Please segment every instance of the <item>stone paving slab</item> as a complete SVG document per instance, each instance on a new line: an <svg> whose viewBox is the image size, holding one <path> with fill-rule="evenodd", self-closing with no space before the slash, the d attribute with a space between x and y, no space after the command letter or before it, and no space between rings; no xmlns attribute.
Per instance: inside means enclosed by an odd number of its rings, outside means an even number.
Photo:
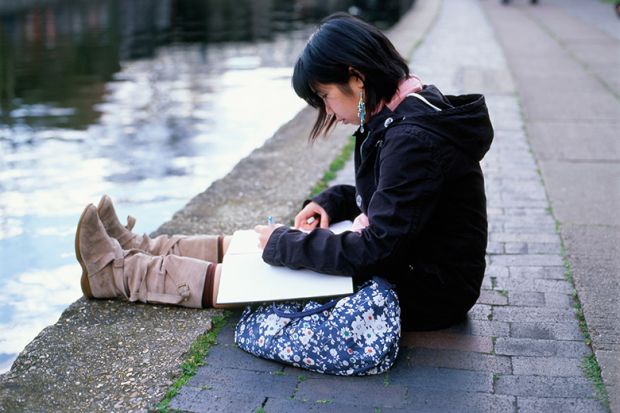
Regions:
<svg viewBox="0 0 620 413"><path fill-rule="evenodd" d="M560 224L559 228L594 349L610 399L611 410L620 412L620 270L620 223L617 212L620 207L620 179L618 133L620 117L620 23L610 2L569 0L544 0L536 8L516 3L510 7L502 7L494 1L482 3L505 53L521 97L522 113L526 120L527 134L538 163L555 216ZM562 87L562 85L580 85L576 87Z"/></svg>
<svg viewBox="0 0 620 413"><path fill-rule="evenodd" d="M573 286L566 280L560 240L541 179L527 141L515 86L500 48L477 0L445 1L434 26L413 56L412 67L426 82L436 84L448 94L482 91L486 94L496 132L495 142L482 164L487 180L490 238L487 269L480 298L463 323L437 332L403 332L400 354L393 368L381 376L344 378L322 375L265 361L254 361L233 345L230 326L219 338L220 342L206 359L208 365L173 399L171 407L186 411L200 411L209 405L200 403L211 390L200 390L220 375L223 382L238 376L241 384L233 387L245 402L254 391L246 377L263 377L265 382L254 385L266 397L253 407L243 404L235 411L255 411L261 407L267 412L446 412L525 412L546 411L603 412L607 410L596 397L595 387L582 370L583 358L593 353L586 344L573 308ZM335 182L351 183L353 178L351 161ZM282 389L275 391L269 387L282 382ZM222 374L227 365L230 371Z"/></svg>

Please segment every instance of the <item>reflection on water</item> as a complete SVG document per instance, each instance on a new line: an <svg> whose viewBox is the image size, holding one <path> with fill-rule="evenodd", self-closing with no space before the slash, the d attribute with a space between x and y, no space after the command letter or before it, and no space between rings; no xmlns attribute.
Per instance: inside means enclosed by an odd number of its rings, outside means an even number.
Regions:
<svg viewBox="0 0 620 413"><path fill-rule="evenodd" d="M290 84L291 66L312 29L309 24L331 12L356 5L382 26L392 24L412 1L325 1L111 0L25 0L0 4L0 373L8 368L18 352L45 326L55 322L62 310L81 295L78 279L81 272L74 259L73 240L76 221L83 207L106 193L112 196L122 217L130 213L138 217L137 232L151 232L216 179L226 174L239 160L261 144L305 105L293 94Z"/></svg>

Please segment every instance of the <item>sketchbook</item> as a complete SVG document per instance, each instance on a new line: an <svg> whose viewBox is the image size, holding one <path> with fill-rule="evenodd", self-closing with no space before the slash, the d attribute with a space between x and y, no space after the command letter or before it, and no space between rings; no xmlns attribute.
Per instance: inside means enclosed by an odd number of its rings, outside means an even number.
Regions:
<svg viewBox="0 0 620 413"><path fill-rule="evenodd" d="M257 233L253 230L239 230L234 233L228 249L223 259L222 269L217 300L218 304L244 303L270 301L287 300L344 295L353 293L353 282L352 277L322 274L306 269L296 270L285 267L271 266L263 261ZM339 233L349 229L351 225L350 220L333 225L329 228L334 232Z"/></svg>

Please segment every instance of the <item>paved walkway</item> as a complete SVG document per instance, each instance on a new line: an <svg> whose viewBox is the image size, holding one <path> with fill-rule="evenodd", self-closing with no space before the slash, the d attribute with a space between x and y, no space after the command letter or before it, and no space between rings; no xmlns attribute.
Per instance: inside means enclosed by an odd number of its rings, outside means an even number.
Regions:
<svg viewBox="0 0 620 413"><path fill-rule="evenodd" d="M517 2L511 7L501 7L495 2L482 2L504 51L518 90L529 142L536 158L555 217L560 223L560 231L572 269L573 276L592 341L592 346L602 370L602 376L608 390L612 410L620 413L620 213L620 143L618 132L620 128L620 21L612 10L612 4L599 1L545 0L536 8Z"/></svg>
<svg viewBox="0 0 620 413"><path fill-rule="evenodd" d="M435 84L446 93L482 92L486 95L496 132L495 143L483 162L487 184L490 233L487 270L480 299L464 323L445 330L426 333L404 333L399 360L389 373L375 377L347 378L320 375L258 359L244 353L232 345L232 326L225 328L207 358L206 363L171 402L171 408L189 412L255 411L261 407L267 412L337 411L342 412L446 412L529 412L550 411L573 412L604 412L605 408L596 398L595 386L585 376L581 368L584 358L593 353L586 344L573 308L573 286L566 280L560 240L541 179L527 141L515 86L502 51L477 0L444 1L437 23L412 58L412 68L425 82ZM351 182L350 164L338 180Z"/></svg>

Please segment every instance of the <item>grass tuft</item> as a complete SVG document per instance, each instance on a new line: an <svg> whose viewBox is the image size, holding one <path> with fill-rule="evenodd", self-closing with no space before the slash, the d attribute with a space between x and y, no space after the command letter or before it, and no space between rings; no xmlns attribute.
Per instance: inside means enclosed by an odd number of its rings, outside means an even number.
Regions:
<svg viewBox="0 0 620 413"><path fill-rule="evenodd" d="M180 389L196 372L199 367L205 364L204 359L208 353L210 348L217 342L216 338L220 330L226 323L229 313L225 311L223 315L212 318L212 329L198 337L191 346L187 358L181 366L182 374L171 386L162 400L155 406L156 412L168 412L170 402L176 395Z"/></svg>
<svg viewBox="0 0 620 413"><path fill-rule="evenodd" d="M384 378L383 382L384 386L389 386L391 381L390 382L390 378L389 371L384 374Z"/></svg>
<svg viewBox="0 0 620 413"><path fill-rule="evenodd" d="M330 165L328 170L324 174L321 180L314 185L309 196L311 198L317 195L328 187L330 182L336 177L337 172L344 168L346 162L350 159L355 147L355 136L350 136L348 141L334 161Z"/></svg>
<svg viewBox="0 0 620 413"><path fill-rule="evenodd" d="M565 279L570 283L572 290L573 306L579 327L583 335L585 344L591 349L592 353L584 357L582 364L582 369L587 378L592 382L596 392L597 398L606 409L610 412L609 399L608 394L603 382L600 367L592 348L592 341L584 314L575 284L572 265L568 258L568 256L563 239L560 236L561 248L561 252L563 259ZM555 220L557 233L561 234L561 223L553 216Z"/></svg>
<svg viewBox="0 0 620 413"><path fill-rule="evenodd" d="M583 357L581 369L589 380L593 383L596 393L597 397L608 411L610 411L609 400L607 392L602 379L601 370L594 353Z"/></svg>
<svg viewBox="0 0 620 413"><path fill-rule="evenodd" d="M573 290L572 292L573 304L574 311L579 323L579 326L584 338L585 343L590 347L592 343L591 338L587 325L581 304L576 290L575 285L572 266L568 259L563 241L561 241L561 249L563 257L564 269L565 276L566 280L570 283Z"/></svg>

